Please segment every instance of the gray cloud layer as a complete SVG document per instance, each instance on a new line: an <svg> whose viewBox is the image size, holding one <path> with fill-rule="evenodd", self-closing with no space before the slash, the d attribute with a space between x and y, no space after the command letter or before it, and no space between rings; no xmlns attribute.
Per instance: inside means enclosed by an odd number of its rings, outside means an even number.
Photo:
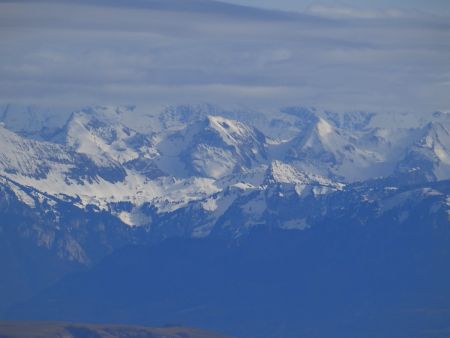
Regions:
<svg viewBox="0 0 450 338"><path fill-rule="evenodd" d="M127 104L150 105L164 103L201 102L241 104L255 106L301 104L338 110L429 111L450 108L450 25L448 20L426 14L385 11L353 11L347 8L312 7L308 13L298 14L259 10L202 0L106 1L99 0L70 2L0 1L0 98L2 102L34 103L55 106L75 106L91 104Z"/></svg>

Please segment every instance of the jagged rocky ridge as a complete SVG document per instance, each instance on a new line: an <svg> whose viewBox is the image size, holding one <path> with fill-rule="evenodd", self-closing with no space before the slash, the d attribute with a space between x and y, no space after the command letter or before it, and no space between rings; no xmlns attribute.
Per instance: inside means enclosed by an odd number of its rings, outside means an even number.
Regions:
<svg viewBox="0 0 450 338"><path fill-rule="evenodd" d="M57 275L45 276L35 285L24 285L22 289L30 293L56 279L72 268L76 270L93 264L106 255L127 244L154 243L169 237L200 237L215 236L237 240L258 227L291 230L305 230L341 219L363 226L381 219L396 224L407 222L415 205L419 203L430 206L422 210L424 222L439 226L449 221L448 180L450 176L450 113L441 112L425 115L397 115L366 113L334 113L307 108L284 108L277 111L261 112L200 105L167 107L160 112L140 111L134 107L92 107L68 114L13 106L3 107L0 141L1 233L7 243L11 238L52 258L56 265L69 264ZM12 249L5 253L5 263L15 253Z"/></svg>
<svg viewBox="0 0 450 338"><path fill-rule="evenodd" d="M31 207L36 207L19 186L25 186L47 194L58 200L69 202L82 209L91 208L109 213L131 227L140 226L149 229L158 224L155 220L183 209L201 209L211 218L216 218L245 196L267 195L276 188L288 191L292 188L300 199L315 198L341 191L350 184L376 178L387 178L410 176L419 181L442 181L450 178L450 113L436 113L422 116L410 115L403 116L367 113L333 113L304 108L285 108L275 112L230 111L209 105L169 107L158 113L140 112L134 107L94 107L71 113L64 123L48 124L49 118L56 114L60 120L62 113L43 112L12 106L3 107L1 132L0 173L6 180L17 183L14 189L18 198ZM254 197L252 210L253 222L268 209L262 199ZM215 225L211 223L197 228L193 224L191 235L206 236ZM285 132L281 134L277 127L281 123Z"/></svg>

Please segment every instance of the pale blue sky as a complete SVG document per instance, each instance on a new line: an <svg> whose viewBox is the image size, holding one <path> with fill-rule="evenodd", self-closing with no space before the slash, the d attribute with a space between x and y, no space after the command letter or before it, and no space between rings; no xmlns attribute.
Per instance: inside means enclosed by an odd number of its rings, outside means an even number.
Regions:
<svg viewBox="0 0 450 338"><path fill-rule="evenodd" d="M210 103L261 106L307 105L331 110L412 111L426 112L450 109L450 21L445 15L449 1L388 0L370 1L250 0L228 0L243 4L295 10L309 15L260 10L201 0L16 0L0 1L0 103L11 103L84 106L94 104L144 105L206 102ZM436 10L441 16L429 15Z"/></svg>
<svg viewBox="0 0 450 338"><path fill-rule="evenodd" d="M225 2L251 6L302 12L306 10L307 8L318 4L330 6L347 6L359 8L374 9L380 9L395 8L402 9L417 10L439 14L450 14L450 0L364 0L320 0L316 1L310 0L222 0Z"/></svg>

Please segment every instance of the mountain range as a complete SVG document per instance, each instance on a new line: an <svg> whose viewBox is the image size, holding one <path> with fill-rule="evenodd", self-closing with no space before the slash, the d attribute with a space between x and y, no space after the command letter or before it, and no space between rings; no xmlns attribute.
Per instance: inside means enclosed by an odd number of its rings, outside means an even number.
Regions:
<svg viewBox="0 0 450 338"><path fill-rule="evenodd" d="M450 318L443 309L449 305L446 265L449 261L450 235L450 113L398 114L363 112L334 112L302 107L286 107L276 110L260 111L243 108L225 108L206 104L169 106L150 112L133 107L89 107L73 112L53 111L31 106L4 105L0 110L0 257L3 272L0 281L0 310L5 318L21 319L119 321L141 324L160 324L173 318L184 324L204 327L246 337L329 336L330 332L315 327L321 309L330 328L338 329L330 318L344 303L342 297L355 297L342 317L344 323L357 323L358 313L366 318L374 337L383 336L388 328L400 332L412 317L424 335L439 328ZM384 309L413 311L421 305L427 311L443 310L429 320L417 321L417 315L399 315L399 321L386 326L385 331L372 326L386 319ZM266 329L257 325L258 319L271 317ZM351 270L353 255L359 255L356 272ZM292 315L298 305L304 321ZM391 293L399 296L391 301L381 301ZM326 299L318 296L325 289L331 290ZM325 279L336 279L336 285L323 284ZM415 330L406 330L405 337L415 337ZM112 279L110 288L102 289L106 279ZM353 332L350 324L340 332ZM352 296L350 286L360 290ZM299 287L311 293L296 293ZM242 324L247 313L249 325ZM391 285L382 290L376 285ZM151 292L158 289L164 297Z"/></svg>
<svg viewBox="0 0 450 338"><path fill-rule="evenodd" d="M208 331L172 326L167 326L163 328L155 328L139 326L113 325L101 325L85 324L63 323L47 322L43 323L31 322L0 322L0 333L1 337L20 338L55 337L63 336L68 338L99 337L106 337L110 338L119 337L163 338L167 337L180 338L226 338L225 336Z"/></svg>

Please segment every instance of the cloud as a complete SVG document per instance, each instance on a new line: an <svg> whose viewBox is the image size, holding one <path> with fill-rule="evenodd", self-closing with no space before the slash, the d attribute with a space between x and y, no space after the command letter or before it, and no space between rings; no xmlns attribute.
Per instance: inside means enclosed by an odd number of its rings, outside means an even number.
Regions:
<svg viewBox="0 0 450 338"><path fill-rule="evenodd" d="M396 9L372 9L360 8L344 6L338 6L314 4L314 5L309 6L305 12L310 14L323 17L334 18L370 19L382 19L391 18L393 19L398 18L413 17L419 14L414 11L408 11Z"/></svg>
<svg viewBox="0 0 450 338"><path fill-rule="evenodd" d="M317 7L304 15L255 9L201 0L105 1L98 0L93 2L79 1L40 2L36 1L0 1L0 102L43 103L48 105L127 104L151 105L157 103L202 102L273 106L297 104L313 105L330 109L406 110L434 110L449 105L446 80L441 80L443 71L450 68L450 30L447 21L425 15L412 16L351 11L335 8L333 14Z"/></svg>

